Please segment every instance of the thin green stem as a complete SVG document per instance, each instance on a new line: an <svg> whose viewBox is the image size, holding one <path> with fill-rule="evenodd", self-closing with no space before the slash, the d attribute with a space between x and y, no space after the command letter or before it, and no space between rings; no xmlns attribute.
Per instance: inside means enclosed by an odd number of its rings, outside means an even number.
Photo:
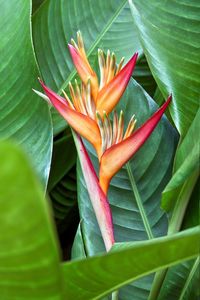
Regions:
<svg viewBox="0 0 200 300"><path fill-rule="evenodd" d="M148 238L150 239L154 238L149 222L146 215L145 209L144 209L142 201L136 184L134 177L132 173L132 171L129 163L127 163L126 166L127 170L131 185L136 201L138 207L141 215L141 217L143 221L144 226L146 230Z"/></svg>
<svg viewBox="0 0 200 300"><path fill-rule="evenodd" d="M184 184L182 189L180 193L177 201L175 206L169 223L168 234L168 235L173 234L179 231L181 227L182 222L184 217L187 206L193 190L198 178L199 173L198 170L194 172L190 177Z"/></svg>
<svg viewBox="0 0 200 300"><path fill-rule="evenodd" d="M197 181L199 173L198 171L195 171L190 177L184 184L182 188L180 193L173 211L172 216L169 222L168 233L168 235L174 234L180 230L185 213L190 198L194 187ZM158 298L162 284L165 278L168 269L164 269L156 273L152 286L148 300L154 300Z"/></svg>
<svg viewBox="0 0 200 300"><path fill-rule="evenodd" d="M118 300L118 291L114 291L112 294L112 300Z"/></svg>
<svg viewBox="0 0 200 300"><path fill-rule="evenodd" d="M153 283L151 289L150 294L148 300L153 300L158 299L158 297L161 287L166 275L167 271L167 269L163 269L163 270L156 272Z"/></svg>

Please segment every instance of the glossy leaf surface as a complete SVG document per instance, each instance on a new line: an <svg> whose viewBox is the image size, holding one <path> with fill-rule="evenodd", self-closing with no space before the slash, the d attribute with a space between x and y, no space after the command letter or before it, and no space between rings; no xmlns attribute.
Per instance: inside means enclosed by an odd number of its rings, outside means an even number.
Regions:
<svg viewBox="0 0 200 300"><path fill-rule="evenodd" d="M200 31L199 21L200 7L200 3L195 0L184 0L178 1L174 0L160 1L154 0L150 1L140 0L130 0L129 2L142 46L151 70L157 83L166 98L168 94L172 93L175 105L171 107L170 112L178 130L184 137L194 118L199 105L200 67L199 53L200 41L199 37Z"/></svg>
<svg viewBox="0 0 200 300"><path fill-rule="evenodd" d="M114 249L108 254L95 257L85 260L63 264L63 270L65 281L64 287L66 296L69 300L77 299L78 300L85 300L100 299L105 295L114 290L130 282L154 271L180 262L185 259L189 259L198 255L198 251L199 247L198 243L200 231L199 226L175 235L174 236L158 238L153 240L134 243L124 243L114 246ZM194 247L187 247L191 243Z"/></svg>
<svg viewBox="0 0 200 300"><path fill-rule="evenodd" d="M61 274L60 272L58 247L53 224L52 226L51 213L48 204L44 197L40 184L38 182L26 157L18 147L8 142L1 142L0 145L0 209L1 212L0 217L0 266L0 291L1 299L7 300L14 299L22 300L28 299L32 300L39 299L57 300L62 299L61 294L62 285L61 284Z"/></svg>
<svg viewBox="0 0 200 300"><path fill-rule="evenodd" d="M32 92L32 88L38 88L37 78L38 72L36 65L32 46L30 18L31 10L30 1L17 0L9 1L0 0L0 51L1 55L0 66L0 138L11 138L22 144L31 159L33 165L40 176L42 182L46 185L50 166L51 151L52 143L52 129L48 106Z"/></svg>

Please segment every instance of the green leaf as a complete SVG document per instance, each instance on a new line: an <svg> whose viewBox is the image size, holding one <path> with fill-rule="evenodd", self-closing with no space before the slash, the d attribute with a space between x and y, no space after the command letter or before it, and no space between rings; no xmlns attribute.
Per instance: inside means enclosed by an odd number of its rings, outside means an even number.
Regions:
<svg viewBox="0 0 200 300"><path fill-rule="evenodd" d="M159 300L178 299L176 300L186 299L191 300L199 299L197 297L199 281L199 275L198 264L195 259L191 261L184 262L167 270L167 274L162 285L161 290L159 296ZM187 208L181 228L183 229L190 228L199 225L199 192L198 194L199 188L199 183L197 182L192 194L190 201Z"/></svg>
<svg viewBox="0 0 200 300"><path fill-rule="evenodd" d="M178 300L187 300L185 299L192 300L198 300L199 298L198 292L199 276L199 258L197 258L197 259L185 262L171 268L170 269L167 274L163 283L163 285L160 293L158 299L161 300L175 299Z"/></svg>
<svg viewBox="0 0 200 300"><path fill-rule="evenodd" d="M53 153L52 158L51 169L48 184L48 190L51 191L54 186L64 177L75 164L77 155L76 156L76 151L72 135L71 134L71 130L69 129L67 133L66 135L66 133L60 138L54 142Z"/></svg>
<svg viewBox="0 0 200 300"><path fill-rule="evenodd" d="M165 117L164 117L148 140L129 163L128 170L125 166L114 178L109 189L108 198L111 204L111 208L113 215L115 237L117 242L142 240L166 234L167 229L167 221L166 216L160 208L160 203L161 193L171 175L172 164L177 141L176 133ZM84 181L81 172L80 166L78 164L78 192L80 216L82 220L82 231L86 252L88 256L104 251L102 240L90 202ZM125 123L127 124L131 116L135 113L138 127L145 122L157 107L154 102L134 80L131 80L118 108L125 110ZM135 299L147 299L151 283L153 278L149 277L134 283L134 285L127 287L121 293L120 299L130 299L130 295L135 295ZM94 155L94 150L88 147L94 162L97 167L97 162Z"/></svg>
<svg viewBox="0 0 200 300"><path fill-rule="evenodd" d="M76 174L76 161L77 155L76 150L70 128L68 126L67 132L65 131L55 139L53 150L53 154L52 158L51 169L48 184L48 192L52 203L54 214L56 221L57 229L60 235L65 233L65 231L70 230L70 234L74 231L69 228L75 226L78 218L77 197Z"/></svg>
<svg viewBox="0 0 200 300"><path fill-rule="evenodd" d="M170 219L169 223L168 234L172 234L180 230L184 219L185 214L187 211L188 204L199 175L198 167L199 165L199 142L200 144L198 133L200 110L196 116L185 137L179 147L177 151L175 160L174 165L174 174L164 191L162 199L162 207L167 210L173 210ZM155 299L159 293L162 286L167 270L166 270L156 275L151 291L150 299ZM188 274L182 271L182 266L180 266L174 271L177 275L177 280L174 284L174 288L177 293L177 295L180 290L180 285L178 281L178 276L181 272L182 281L183 283L186 275ZM173 270L167 273L173 274ZM168 283L164 283L168 287ZM177 285L176 289L175 289L175 285ZM189 266L188 271L189 273Z"/></svg>
<svg viewBox="0 0 200 300"><path fill-rule="evenodd" d="M32 0L32 13L36 13L35 12L45 0Z"/></svg>
<svg viewBox="0 0 200 300"><path fill-rule="evenodd" d="M7 1L0 0L0 51L1 55L0 68L0 138L11 138L21 144L29 155L32 163L40 176L41 180L45 185L47 180L50 166L52 139L52 129L48 106L35 95L32 90L33 87L38 89L38 85L37 81L38 73L36 65L32 46L30 16L31 12L30 7L30 1L19 0Z"/></svg>
<svg viewBox="0 0 200 300"><path fill-rule="evenodd" d="M177 197L180 193L184 183L191 177L192 173L199 169L200 161L199 162L200 139L199 135L200 129L200 108L194 120L191 125L185 137L182 141L178 148L175 159L174 164L174 174L170 181L166 187L163 193L162 200L162 205L163 209L168 210L172 209L176 202ZM190 184L191 189L193 184Z"/></svg>
<svg viewBox="0 0 200 300"><path fill-rule="evenodd" d="M142 0L130 0L129 2L138 31L140 40L149 65L155 79L164 96L165 97L172 92L174 105L171 105L170 112L178 130L183 137L185 135L195 116L199 105L200 66L199 54L200 42L199 36L200 32L199 20L200 4L197 0L184 0L178 1L174 0L160 1L154 0L150 1Z"/></svg>
<svg viewBox="0 0 200 300"><path fill-rule="evenodd" d="M85 251L83 238L82 231L82 223L80 222L78 227L74 241L76 242L73 243L72 252L72 259L77 257L80 258L86 258L87 256Z"/></svg>
<svg viewBox="0 0 200 300"><path fill-rule="evenodd" d="M199 243L200 227L198 227L184 231L175 235L151 240L151 241L124 243L114 246L114 250L105 255L101 255L85 260L71 262L63 264L64 281L65 296L70 300L86 300L99 299L118 288L131 282L143 276L165 267L174 265L186 259L189 259L198 255ZM134 299L140 299L135 294L134 293ZM133 299L133 294L132 294L130 299ZM187 246L192 244L192 247Z"/></svg>
<svg viewBox="0 0 200 300"><path fill-rule="evenodd" d="M78 223L79 219L78 215L77 198L76 173L76 169L74 166L56 185L49 193L50 198L52 202L53 210L57 226L57 229L60 235L64 234L67 230L71 232L68 235L68 239L74 230L73 229Z"/></svg>
<svg viewBox="0 0 200 300"><path fill-rule="evenodd" d="M8 142L1 142L0 145L0 209L1 212L0 217L0 266L0 290L1 298L5 300L15 299L19 300L26 299L34 300L39 299L57 300L62 299L61 294L61 277L59 259L58 246L54 227L52 223L51 214L47 201L44 199L42 190L40 185L36 179L31 167L25 156L18 147Z"/></svg>
<svg viewBox="0 0 200 300"><path fill-rule="evenodd" d="M138 61L134 70L133 77L145 90L150 96L153 96L155 92L156 88L156 84L154 79L152 75L148 65L146 59L143 54Z"/></svg>
<svg viewBox="0 0 200 300"><path fill-rule="evenodd" d="M187 207L186 213L185 213L182 225L183 230L184 229L196 226L199 224L199 179L198 179L194 188Z"/></svg>
<svg viewBox="0 0 200 300"><path fill-rule="evenodd" d="M81 30L84 39L87 52L89 56L89 60L94 60L98 48L102 48L105 52L108 49L115 52L118 60L124 55L126 61L132 56L135 51L142 52L141 47L135 32L135 28L128 4L126 0L104 0L98 1L94 4L89 0L63 0L47 0L38 10L34 16L33 21L33 37L36 55L41 73L44 80L47 85L54 90L61 93L61 90L66 88L69 81L74 79L75 73L70 55L67 47L67 43L72 37L76 39L76 31ZM67 125L63 120L56 117L53 124L58 128L57 133Z"/></svg>

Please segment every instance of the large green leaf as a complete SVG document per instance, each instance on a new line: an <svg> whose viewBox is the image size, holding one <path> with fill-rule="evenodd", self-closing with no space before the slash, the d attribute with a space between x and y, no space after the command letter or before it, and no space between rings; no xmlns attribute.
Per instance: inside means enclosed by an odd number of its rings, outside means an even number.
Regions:
<svg viewBox="0 0 200 300"><path fill-rule="evenodd" d="M108 196L113 214L115 236L117 242L145 240L154 236L156 237L165 234L167 230L167 223L166 216L160 208L160 204L161 192L169 179L171 172L174 153L176 145L176 135L174 130L169 123L164 117L149 139L134 157L127 166L122 169L115 177L111 183ZM80 166L78 167L78 191L80 215L82 222L82 230L83 238L87 255L93 255L98 252L104 251L104 248L98 227L90 202L83 177L82 178ZM139 127L153 112L157 108L154 102L134 80L131 80L118 108L125 111L125 124L135 112ZM123 291L120 300L132 299L130 295L135 295L135 299L142 299L146 300L149 292L152 276L136 282ZM88 148L96 166L94 151L89 146Z"/></svg>
<svg viewBox="0 0 200 300"><path fill-rule="evenodd" d="M154 77L165 97L172 92L174 104L171 108L172 117L179 132L183 135L185 135L196 114L199 105L200 93L199 89L200 83L200 62L199 55L200 41L199 37L200 31L200 2L195 0L179 0L181 1L171 0L162 1L154 0L149 1L143 0L130 0L130 5L143 49Z"/></svg>
<svg viewBox="0 0 200 300"><path fill-rule="evenodd" d="M186 135L180 144L176 153L174 164L174 174L170 181L166 187L163 193L162 202L162 207L166 210L173 210L170 219L169 223L168 234L174 233L180 230L188 205L191 196L199 175L199 145L200 141L198 135L199 120L200 114L200 110L196 115ZM172 292L169 288L168 279L171 283L170 274L166 279L164 283L164 290L168 290L168 292L164 294L173 293L173 290L177 291L174 295L175 300L181 291L179 277L183 280L181 281L183 286L185 280L187 282L187 273L191 272L188 264L186 272L184 266L179 266L167 272L172 275L173 279L177 277L177 281L174 281L174 286L170 288L172 288ZM159 293L162 287L162 283L167 271L167 269L165 273L164 271L156 275L152 289L150 299L155 299ZM164 297L162 293L160 298ZM195 199L192 199L193 203ZM197 197L196 201L198 201Z"/></svg>
<svg viewBox="0 0 200 300"><path fill-rule="evenodd" d="M46 182L49 171L51 154L52 138L52 128L49 114L49 110L46 104L42 101L32 92L32 88L37 86L37 79L38 73L34 58L31 36L30 17L30 1L16 0L8 1L0 0L0 51L1 55L0 66L0 138L11 138L23 145L40 177L44 184Z"/></svg>
<svg viewBox="0 0 200 300"><path fill-rule="evenodd" d="M18 147L8 142L0 142L0 149L0 225L0 297L4 300L17 300L28 299L32 300L39 299L57 300L62 299L61 294L61 275L60 271L58 247L54 232L54 228L50 217L51 213L47 202L44 198L42 190L34 175L31 167L27 159Z"/></svg>
<svg viewBox="0 0 200 300"><path fill-rule="evenodd" d="M124 243L114 246L113 252L105 255L100 255L86 260L76 261L63 264L64 282L65 295L68 300L89 300L100 299L105 295L122 286L127 284L132 281L162 268L176 264L186 259L189 259L198 255L200 228L199 226L173 236L154 239L150 241ZM129 299L141 299L134 294L133 293ZM192 245L192 247L188 247L188 245Z"/></svg>
<svg viewBox="0 0 200 300"><path fill-rule="evenodd" d="M126 61L132 56L135 51L142 52L140 44L137 38L133 21L127 1L128 0L105 0L97 1L95 4L89 0L47 0L38 10L34 16L33 21L33 37L36 55L42 76L48 86L61 93L61 89L66 88L68 82L74 78L75 74L67 45L71 38L76 38L76 32L81 29L89 58L93 61L98 48L102 48L106 51L108 49L115 52L119 60L124 55ZM54 133L57 133L65 127L66 123L53 114L54 124L57 129Z"/></svg>

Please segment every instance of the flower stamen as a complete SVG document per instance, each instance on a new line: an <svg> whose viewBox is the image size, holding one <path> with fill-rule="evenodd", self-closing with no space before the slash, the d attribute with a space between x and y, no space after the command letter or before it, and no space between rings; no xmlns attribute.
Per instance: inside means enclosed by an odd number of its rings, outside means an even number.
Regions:
<svg viewBox="0 0 200 300"><path fill-rule="evenodd" d="M90 79L89 79L86 86L86 103L87 111L90 117L95 120L95 105L92 99L91 92L91 83Z"/></svg>
<svg viewBox="0 0 200 300"><path fill-rule="evenodd" d="M135 115L133 115L128 124L126 131L124 135L124 115L123 111L121 111L119 117L118 116L115 110L112 125L110 119L105 111L103 113L103 119L100 114L97 110L96 112L96 117L97 121L100 131L102 142L102 154L109 148L114 145L119 143L123 140L130 136L132 134L135 127L136 120L134 119Z"/></svg>
<svg viewBox="0 0 200 300"><path fill-rule="evenodd" d="M104 110L103 115L103 122L105 126L105 130L107 138L107 148L109 148L112 144L112 129L110 120L108 116Z"/></svg>
<svg viewBox="0 0 200 300"><path fill-rule="evenodd" d="M116 71L115 75L116 75L121 71L125 58L126 57L122 57Z"/></svg>
<svg viewBox="0 0 200 300"><path fill-rule="evenodd" d="M128 127L127 125L127 129L124 135L124 139L128 138L133 132L137 121L138 120L134 119L135 115L133 115L129 122Z"/></svg>
<svg viewBox="0 0 200 300"><path fill-rule="evenodd" d="M74 105L73 104L69 98L64 90L62 90L62 94L63 93L66 100L70 107L70 108L75 109Z"/></svg>

